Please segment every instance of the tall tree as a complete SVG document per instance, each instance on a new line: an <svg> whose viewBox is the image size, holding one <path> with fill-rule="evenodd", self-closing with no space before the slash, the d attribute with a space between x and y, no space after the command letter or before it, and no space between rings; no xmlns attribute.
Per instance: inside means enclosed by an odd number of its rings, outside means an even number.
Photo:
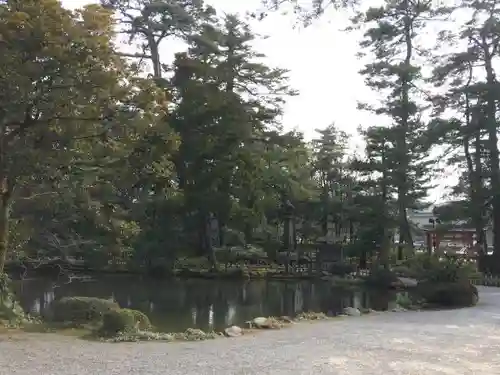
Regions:
<svg viewBox="0 0 500 375"><path fill-rule="evenodd" d="M59 139L61 134L81 129L80 136L92 136L106 129L106 120L116 104L115 98L120 87L119 81L122 64L115 56L112 42L113 32L113 23L109 12L97 6L90 6L74 13L64 9L56 0L22 1L9 0L0 5L0 49L3 56L0 66L1 75L0 110L0 202L0 273L3 269L8 245L10 210L17 191L23 189L19 186L29 175L34 165L56 159L66 151L64 142ZM41 146L51 144L51 152L41 152Z"/></svg>
<svg viewBox="0 0 500 375"><path fill-rule="evenodd" d="M366 83L376 91L387 93L387 98L383 99L380 106L361 105L361 108L369 110L379 115L385 115L391 120L394 137L394 156L399 163L394 175L394 181L397 191L398 210L400 241L413 247L410 223L407 216L407 210L417 205L419 201L426 196L430 174L430 166L433 162L427 158L430 147L426 134L426 128L421 119L422 108L418 103L418 82L421 76L417 61L418 54L421 49L415 38L424 25L424 19L432 15L431 1L385 1L384 5L378 8L372 8L356 17L355 22L362 21L367 28L364 40L360 43L363 50L371 49L374 62L367 64L362 73L366 78Z"/></svg>
<svg viewBox="0 0 500 375"><path fill-rule="evenodd" d="M201 34L191 36L189 52L177 55L172 83L175 88L177 106L172 114L171 123L180 134L181 144L176 160L176 166L179 178L179 185L184 191L190 212L198 212L196 223L200 233L205 233L208 217L215 213L221 228L226 227L234 200L234 192L232 188L235 174L241 165L239 159L251 149L251 145L274 120L279 113L280 96L289 92L284 71L267 67L258 60L262 57L251 49L251 43L255 37L248 27L234 16L230 15L223 20L221 25L205 25ZM206 249L208 240L205 235L200 234L201 247Z"/></svg>
<svg viewBox="0 0 500 375"><path fill-rule="evenodd" d="M127 37L129 44L136 42L141 52L127 53L119 53L124 56L150 60L153 68L153 76L158 79L162 78L165 66L161 58L161 47L163 43L174 38L185 40L195 33L199 25L216 14L212 7L206 7L203 0L101 0L102 5L113 10L119 15L119 33Z"/></svg>
<svg viewBox="0 0 500 375"><path fill-rule="evenodd" d="M348 177L348 161L346 157L349 138L346 133L337 129L335 125L331 125L323 130L317 130L320 136L319 138L312 141L313 153L313 169L321 194L320 212L323 214L319 221L322 223L324 233L326 234L328 221L329 217L333 218L336 225L336 233L340 234L344 226L349 225L344 204L349 193L350 185L350 181Z"/></svg>
<svg viewBox="0 0 500 375"><path fill-rule="evenodd" d="M380 264L386 268L389 264L389 260L392 232L394 228L396 213L393 196L397 189L395 182L398 166L398 162L396 150L396 137L391 128L383 127L370 127L362 132L366 143L364 159L354 161L351 167L360 173L361 181L359 182L365 192L359 199L368 204L359 220L363 221L364 235L372 240L379 251ZM366 247L366 241L362 244Z"/></svg>

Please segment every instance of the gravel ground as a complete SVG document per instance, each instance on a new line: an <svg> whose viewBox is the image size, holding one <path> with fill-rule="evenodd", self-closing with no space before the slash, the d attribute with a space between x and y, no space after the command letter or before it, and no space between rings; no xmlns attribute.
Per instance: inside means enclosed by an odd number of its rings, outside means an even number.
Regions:
<svg viewBox="0 0 500 375"><path fill-rule="evenodd" d="M449 374L456 375L500 375L500 289L481 287L480 292L480 303L474 308L449 311L385 313L326 322L302 323L292 328L279 331L264 332L239 338L193 343L163 343L157 342L108 344L91 342L54 335L20 335L10 339L0 338L0 375L198 375L210 374L225 375L307 374L374 375L382 374L415 375Z"/></svg>

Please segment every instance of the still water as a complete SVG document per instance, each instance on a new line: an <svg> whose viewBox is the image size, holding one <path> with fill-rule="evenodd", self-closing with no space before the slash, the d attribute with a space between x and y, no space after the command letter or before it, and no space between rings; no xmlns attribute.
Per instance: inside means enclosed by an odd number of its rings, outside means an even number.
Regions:
<svg viewBox="0 0 500 375"><path fill-rule="evenodd" d="M298 281L235 281L193 280L157 281L119 276L94 278L90 281L69 283L47 279L34 279L16 282L16 292L25 310L39 315L48 307L53 300L66 296L89 296L103 298L113 298L123 307L141 310L149 316L153 324L161 331L181 331L190 327L206 330L221 330L232 324L238 325L257 316L293 316L306 311L323 312L330 315L338 314L347 306L369 308L384 310L395 306L396 293L370 290L352 291L339 290L324 282Z"/></svg>

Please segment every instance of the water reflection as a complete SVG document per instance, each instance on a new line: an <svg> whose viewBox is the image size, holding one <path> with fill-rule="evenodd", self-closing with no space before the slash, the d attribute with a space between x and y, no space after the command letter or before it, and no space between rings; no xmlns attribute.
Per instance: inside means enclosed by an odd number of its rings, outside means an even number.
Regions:
<svg viewBox="0 0 500 375"><path fill-rule="evenodd" d="M16 290L22 305L27 311L38 314L44 311L54 299L58 299L64 296L90 296L115 299L121 306L140 310L148 314L154 325L165 331L178 331L190 327L197 327L205 330L214 329L220 330L232 324L240 324L254 317L261 316L279 316L284 315L293 316L304 311L324 312L333 315L341 312L344 307L351 306L362 308L370 307L381 310L393 307L396 295L390 292L364 291L349 292L336 289L327 283L304 281L255 281L243 282L231 281L185 280L160 282L123 277L106 277L87 282L75 282L68 284L46 279L27 280L16 284Z"/></svg>

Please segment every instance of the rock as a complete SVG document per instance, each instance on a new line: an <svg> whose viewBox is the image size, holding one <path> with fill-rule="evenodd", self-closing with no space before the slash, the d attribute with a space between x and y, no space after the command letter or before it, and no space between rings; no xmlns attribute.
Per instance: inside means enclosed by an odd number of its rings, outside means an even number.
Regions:
<svg viewBox="0 0 500 375"><path fill-rule="evenodd" d="M359 309L351 307L348 307L343 310L343 311L345 315L352 316L361 316L361 313Z"/></svg>
<svg viewBox="0 0 500 375"><path fill-rule="evenodd" d="M279 318L282 322L289 323L293 323L293 319L287 316L282 316Z"/></svg>
<svg viewBox="0 0 500 375"><path fill-rule="evenodd" d="M400 306L398 306L394 308L390 311L395 312L404 312L408 310Z"/></svg>
<svg viewBox="0 0 500 375"><path fill-rule="evenodd" d="M184 334L186 339L190 341L197 341L206 339L207 334L203 331L199 329L189 328L184 332Z"/></svg>
<svg viewBox="0 0 500 375"><path fill-rule="evenodd" d="M229 337L238 337L242 335L243 333L242 329L240 327L236 326L232 326L227 328L224 330L225 335Z"/></svg>
<svg viewBox="0 0 500 375"><path fill-rule="evenodd" d="M253 325L258 328L272 328L272 322L270 319L263 317L257 317L252 320Z"/></svg>
<svg viewBox="0 0 500 375"><path fill-rule="evenodd" d="M410 278L404 277L398 277L398 284L402 285L404 287L417 287L418 283L418 280Z"/></svg>

